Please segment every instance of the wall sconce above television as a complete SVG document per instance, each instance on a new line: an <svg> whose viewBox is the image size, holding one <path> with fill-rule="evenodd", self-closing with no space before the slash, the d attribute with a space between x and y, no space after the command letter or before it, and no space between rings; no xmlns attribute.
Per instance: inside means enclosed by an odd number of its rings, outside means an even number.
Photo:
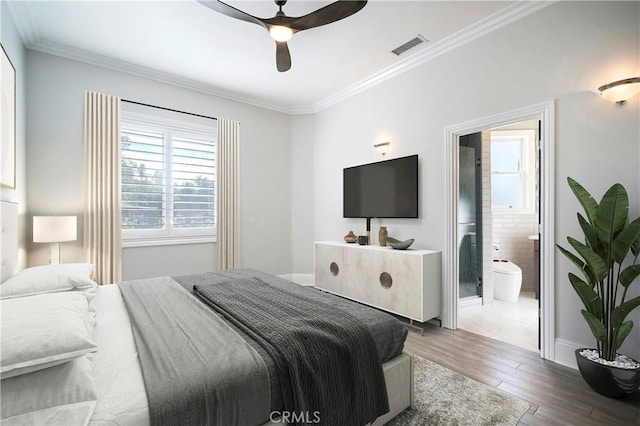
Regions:
<svg viewBox="0 0 640 426"><path fill-rule="evenodd" d="M374 148L380 153L384 156L390 149L390 146L391 142L389 141L385 141L387 142L382 142L374 145Z"/></svg>

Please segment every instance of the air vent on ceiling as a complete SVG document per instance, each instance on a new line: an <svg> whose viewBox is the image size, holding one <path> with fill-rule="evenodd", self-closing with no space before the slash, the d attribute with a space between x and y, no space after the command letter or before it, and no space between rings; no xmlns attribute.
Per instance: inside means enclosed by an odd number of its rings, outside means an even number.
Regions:
<svg viewBox="0 0 640 426"><path fill-rule="evenodd" d="M391 52L399 56L409 50L423 43L428 41L427 39L420 35L418 35L418 36L393 50Z"/></svg>

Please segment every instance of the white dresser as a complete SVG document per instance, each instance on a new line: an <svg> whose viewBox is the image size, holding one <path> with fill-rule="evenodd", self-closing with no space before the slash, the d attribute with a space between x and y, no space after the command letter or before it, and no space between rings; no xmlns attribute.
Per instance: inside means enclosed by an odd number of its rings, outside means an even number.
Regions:
<svg viewBox="0 0 640 426"><path fill-rule="evenodd" d="M314 258L315 287L359 302L421 322L425 322L441 314L441 252L426 250L395 250L390 247L350 244L339 242L316 242Z"/></svg>

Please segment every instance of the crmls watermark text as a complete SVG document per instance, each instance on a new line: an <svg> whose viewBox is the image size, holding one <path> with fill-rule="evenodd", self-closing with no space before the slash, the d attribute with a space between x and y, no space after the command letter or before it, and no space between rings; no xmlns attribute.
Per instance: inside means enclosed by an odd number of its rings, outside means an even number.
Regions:
<svg viewBox="0 0 640 426"><path fill-rule="evenodd" d="M320 423L320 411L306 412L300 412L278 411L274 411L270 413L270 421L274 423L287 423L291 424L300 423L307 423L305 424L313 423L315 424Z"/></svg>

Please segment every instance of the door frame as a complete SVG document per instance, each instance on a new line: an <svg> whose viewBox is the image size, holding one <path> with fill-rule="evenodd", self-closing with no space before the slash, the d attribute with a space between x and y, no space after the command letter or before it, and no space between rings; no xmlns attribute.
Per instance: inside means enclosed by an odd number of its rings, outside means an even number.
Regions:
<svg viewBox="0 0 640 426"><path fill-rule="evenodd" d="M458 175L459 137L471 133L526 120L536 119L541 120L540 149L541 163L539 167L540 179L539 198L540 206L540 318L540 356L545 359L554 360L555 326L554 243L555 230L554 226L555 162L555 105L553 100L523 108L451 126L445 128L445 248L443 279L443 297L442 326L456 330L458 326L459 281L458 272L458 229L457 225L458 209Z"/></svg>

